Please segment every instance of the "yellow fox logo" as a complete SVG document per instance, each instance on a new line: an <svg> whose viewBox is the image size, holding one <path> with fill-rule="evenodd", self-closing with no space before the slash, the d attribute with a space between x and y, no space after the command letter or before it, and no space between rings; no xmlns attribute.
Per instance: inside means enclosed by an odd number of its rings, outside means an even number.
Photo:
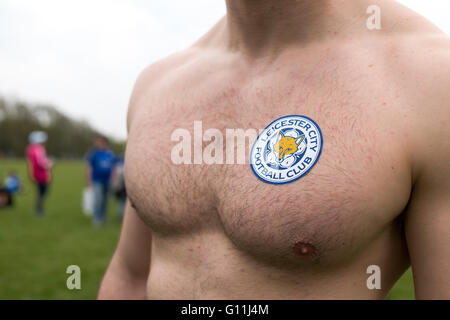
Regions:
<svg viewBox="0 0 450 320"><path fill-rule="evenodd" d="M278 138L278 142L274 145L274 150L276 154L277 152L278 157L281 162L285 157L298 151L298 148L305 138L305 136L301 136L301 137L297 139L290 137L286 137L280 130Z"/></svg>

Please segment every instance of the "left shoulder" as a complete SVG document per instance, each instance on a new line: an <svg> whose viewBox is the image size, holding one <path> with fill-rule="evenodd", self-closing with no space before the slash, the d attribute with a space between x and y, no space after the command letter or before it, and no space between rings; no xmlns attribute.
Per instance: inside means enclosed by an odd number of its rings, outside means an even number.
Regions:
<svg viewBox="0 0 450 320"><path fill-rule="evenodd" d="M437 102L441 98L449 97L450 73L450 39L447 35L439 33L432 33L423 35L409 36L399 40L398 43L391 46L393 53L391 66L393 70L403 83L407 93L417 98L424 98L430 103Z"/></svg>
<svg viewBox="0 0 450 320"><path fill-rule="evenodd" d="M393 65L394 73L405 98L410 139L410 146L414 159L414 164L417 169L417 174L428 174L432 171L434 177L437 171L447 170L450 159L450 145L448 141L450 137L450 38L444 34L438 33L432 33L405 40L395 50L397 65ZM446 163L446 168L438 169Z"/></svg>

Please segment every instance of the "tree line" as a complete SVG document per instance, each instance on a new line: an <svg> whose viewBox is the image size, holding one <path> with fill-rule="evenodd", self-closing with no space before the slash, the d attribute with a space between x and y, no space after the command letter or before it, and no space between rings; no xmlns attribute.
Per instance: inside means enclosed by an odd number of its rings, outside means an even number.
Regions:
<svg viewBox="0 0 450 320"><path fill-rule="evenodd" d="M61 158L82 158L92 146L95 137L102 134L91 127L87 122L72 119L59 111L55 107L46 105L38 105L34 106L24 102L8 100L0 97L0 157L23 157L28 143L28 137L31 132L37 130L45 131L50 136L46 145L48 154L54 157ZM123 153L125 142L116 141L107 137L110 142L112 148L118 154Z"/></svg>

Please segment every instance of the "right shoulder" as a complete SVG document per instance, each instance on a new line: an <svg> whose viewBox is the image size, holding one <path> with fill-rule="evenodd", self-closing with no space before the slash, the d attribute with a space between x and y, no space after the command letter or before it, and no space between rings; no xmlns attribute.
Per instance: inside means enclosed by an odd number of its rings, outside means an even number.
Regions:
<svg viewBox="0 0 450 320"><path fill-rule="evenodd" d="M226 19L223 18L208 32L200 39L191 46L183 50L173 54L147 67L139 76L135 84L129 105L127 124L128 129L130 129L131 123L135 117L137 109L144 105L147 108L151 108L162 95L171 96L174 91L182 90L189 86L199 85L203 80L202 75L209 72L217 62L217 55L222 52L223 46L221 39L226 31Z"/></svg>
<svg viewBox="0 0 450 320"><path fill-rule="evenodd" d="M141 72L136 81L131 97L128 109L127 125L129 130L137 108L145 101L151 100L156 98L163 88L170 88L173 83L180 75L193 60L200 54L202 49L194 46L171 55L147 67Z"/></svg>

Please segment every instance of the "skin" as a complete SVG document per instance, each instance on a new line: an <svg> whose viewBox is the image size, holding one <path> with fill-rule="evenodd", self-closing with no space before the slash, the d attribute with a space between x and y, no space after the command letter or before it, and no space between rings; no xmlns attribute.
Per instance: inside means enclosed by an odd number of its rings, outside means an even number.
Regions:
<svg viewBox="0 0 450 320"><path fill-rule="evenodd" d="M126 155L126 175L129 200L119 244L100 288L99 299L383 299L404 271L412 264L417 299L450 299L450 165L450 93L450 44L448 37L420 16L392 1L278 1L227 0L228 15L195 45L147 68L139 78L131 99L128 119L129 137ZM247 165L174 165L169 156L175 144L169 139L176 128L187 128L193 136L193 121L202 119L204 130L208 128L263 128L272 121L287 114L307 115L316 121L323 131L324 147L320 160L307 176L291 184L276 186L263 183L254 176ZM366 8L374 3L382 9L382 30L370 31L365 27ZM366 268L372 265L380 266L382 274L381 290L368 290Z"/></svg>

